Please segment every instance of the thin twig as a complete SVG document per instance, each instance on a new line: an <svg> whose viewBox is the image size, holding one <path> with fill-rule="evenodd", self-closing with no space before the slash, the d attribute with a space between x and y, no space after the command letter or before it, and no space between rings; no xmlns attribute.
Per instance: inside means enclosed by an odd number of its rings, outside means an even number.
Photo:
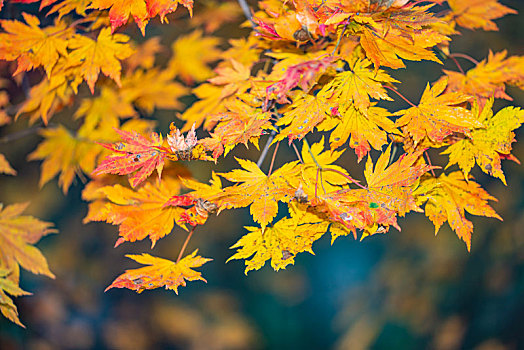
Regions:
<svg viewBox="0 0 524 350"><path fill-rule="evenodd" d="M273 140L276 135L276 131L274 130L272 130L268 139L265 145L257 162L257 166L260 168L264 160L267 155L269 148Z"/></svg>
<svg viewBox="0 0 524 350"><path fill-rule="evenodd" d="M268 178L271 175L273 168L276 156L280 143L280 140L276 145L274 150L270 166L268 174Z"/></svg>
<svg viewBox="0 0 524 350"><path fill-rule="evenodd" d="M249 6L245 0L238 0L238 2L243 11L245 16L251 23L253 27L253 29L256 25L253 20L252 17L251 10Z"/></svg>
<svg viewBox="0 0 524 350"><path fill-rule="evenodd" d="M317 167L316 175L315 190L315 199L318 198L317 194L318 182L320 170L322 168Z"/></svg>
<svg viewBox="0 0 524 350"><path fill-rule="evenodd" d="M177 263L180 261L187 246L187 245L195 230L196 226L192 226L192 228L187 237L181 249L177 259L176 262Z"/></svg>
<svg viewBox="0 0 524 350"><path fill-rule="evenodd" d="M332 53L331 52L331 56L334 56L339 47L340 44L343 36L347 28L348 24L346 23L339 37L335 47Z"/></svg>
<svg viewBox="0 0 524 350"><path fill-rule="evenodd" d="M0 143L4 144L12 142L24 137L28 136L39 131L43 129L42 124L38 124L29 128L16 132L13 133L0 138Z"/></svg>

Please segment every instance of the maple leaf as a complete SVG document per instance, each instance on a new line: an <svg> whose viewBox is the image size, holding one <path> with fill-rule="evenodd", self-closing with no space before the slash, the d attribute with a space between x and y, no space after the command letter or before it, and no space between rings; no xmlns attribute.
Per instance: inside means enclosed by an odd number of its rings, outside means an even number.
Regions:
<svg viewBox="0 0 524 350"><path fill-rule="evenodd" d="M277 126L287 126L281 130L275 138L274 143L288 137L290 145L294 139L301 139L308 133L313 130L314 127L325 119L330 106L325 99L307 94L303 92L299 92L293 102L284 113L282 117L277 121Z"/></svg>
<svg viewBox="0 0 524 350"><path fill-rule="evenodd" d="M27 25L15 20L3 20L0 22L2 27L7 33L0 33L0 59L11 60L17 60L18 67L14 75L24 71L28 71L39 66L43 66L48 77L56 64L60 56L68 56L67 48L69 41L75 31L71 28L67 28L67 24L57 21L54 26L49 26L43 29L39 28L40 22L38 18L26 13L21 13Z"/></svg>
<svg viewBox="0 0 524 350"><path fill-rule="evenodd" d="M320 131L325 131L332 130L329 141L330 145L333 150L341 146L350 138L349 145L354 148L360 162L363 157L373 148L379 150L387 143L387 137L388 133L398 133L394 123L388 118L391 114L386 109L372 106L366 109L357 109L354 104L340 106L336 109L332 109L332 114L316 127Z"/></svg>
<svg viewBox="0 0 524 350"><path fill-rule="evenodd" d="M417 143L427 136L430 140L438 143L443 141L445 137L457 132L469 135L469 131L474 128L482 127L482 123L475 119L470 111L458 105L467 101L471 98L458 92L452 93L443 93L447 84L447 79L438 80L431 88L428 83L422 95L419 105L408 109L399 111L393 114L402 116L394 123L398 126L401 126L404 132L412 137L416 143Z"/></svg>
<svg viewBox="0 0 524 350"><path fill-rule="evenodd" d="M216 85L224 85L220 98L224 98L230 96L236 93L239 94L245 92L249 88L250 84L249 80L250 76L250 71L249 67L242 64L231 58L231 66L219 67L214 70L219 75L207 80Z"/></svg>
<svg viewBox="0 0 524 350"><path fill-rule="evenodd" d="M453 13L453 20L457 22L457 24L465 28L472 29L481 28L485 30L498 30L497 25L492 20L502 17L508 14L516 14L516 11L501 4L496 0L447 0L448 3Z"/></svg>
<svg viewBox="0 0 524 350"><path fill-rule="evenodd" d="M114 144L101 144L106 148L114 152L102 160L98 167L93 172L94 175L104 173L124 175L134 173L129 179L132 187L135 187L146 179L156 169L158 174L158 178L160 179L166 155L161 149L162 145L162 137L156 133L152 133L149 139L135 132L131 132L115 129L115 131L122 137L122 142Z"/></svg>
<svg viewBox="0 0 524 350"><path fill-rule="evenodd" d="M183 112L182 114L178 115L178 118L186 122L181 131L189 131L194 124L197 129L201 125L208 116L215 115L224 112L228 112L223 102L223 98L221 96L222 88L208 83L203 83L192 90L192 93L196 95L199 99Z"/></svg>
<svg viewBox="0 0 524 350"><path fill-rule="evenodd" d="M235 158L243 169L235 169L227 173L221 173L217 174L230 181L239 183L241 184L225 188L217 200L218 205L228 208L237 208L250 206L250 212L254 220L265 227L277 214L279 201L288 202L293 196L295 189L289 184L289 180L298 174L297 162L291 162L286 164L268 176L262 172L255 162L238 158Z"/></svg>
<svg viewBox="0 0 524 350"><path fill-rule="evenodd" d="M60 110L65 106L71 103L71 98L74 93L73 87L68 85L68 78L64 75L60 74L56 75L52 74L50 78L45 78L39 83L31 88L29 92L29 96L22 104L15 117L15 119L22 114L26 113L30 113L30 123L34 123L40 117L46 126L48 121L55 112ZM81 77L76 84L78 86L81 81Z"/></svg>
<svg viewBox="0 0 524 350"><path fill-rule="evenodd" d="M439 19L426 11L433 5L425 6L410 6L399 8L393 7L380 12L349 14L343 14L336 19L341 21L350 17L356 25L351 27L349 33L360 36L360 43L366 54L367 58L373 62L376 70L382 65L395 69L406 67L401 59L416 61L427 60L442 63L429 48L445 42L451 39L432 28L431 25L439 21Z"/></svg>
<svg viewBox="0 0 524 350"><path fill-rule="evenodd" d="M160 287L164 287L170 290L174 290L178 296L178 286L186 286L187 281L192 281L199 280L207 282L200 273L192 269L200 266L213 259L204 258L197 255L197 249L193 253L176 262L146 254L136 255L127 255L125 256L147 266L141 268L129 270L115 279L111 285L106 288L106 291L112 288L127 288L140 293L145 290L155 289Z"/></svg>
<svg viewBox="0 0 524 350"><path fill-rule="evenodd" d="M25 328L25 326L20 322L17 309L12 300L7 294L12 296L16 296L31 295L31 293L25 291L20 288L18 284L9 279L10 271L4 268L0 268L0 311L6 318L20 326ZM0 3L0 10L1 8L1 1Z"/></svg>
<svg viewBox="0 0 524 350"><path fill-rule="evenodd" d="M179 76L182 80L188 84L195 82L201 82L214 75L208 64L215 61L221 57L221 51L216 47L221 43L218 38L207 36L203 38L201 30L196 30L188 35L179 37L172 45L173 56L168 63L168 70L174 74Z"/></svg>
<svg viewBox="0 0 524 350"><path fill-rule="evenodd" d="M476 66L464 73L446 70L442 70L447 76L449 80L446 92L459 92L476 97L481 106L491 97L500 98L508 100L513 100L505 91L505 84L519 85L519 81L524 81L524 74L522 71L522 66L524 61L524 57L520 56L514 56L506 58L508 52L502 51L494 54L490 51L487 59L481 61ZM447 79L443 77L440 79Z"/></svg>
<svg viewBox="0 0 524 350"><path fill-rule="evenodd" d="M368 157L364 173L367 183L371 198L375 198L377 203L384 205L388 208L396 211L402 216L411 210L419 210L413 201L412 192L412 188L421 176L432 168L432 167L423 163L417 163L423 152L422 150L410 153L403 153L398 160L388 166L391 154L391 146L389 146L384 153L380 155L374 166L370 157Z"/></svg>
<svg viewBox="0 0 524 350"><path fill-rule="evenodd" d="M327 214L329 220L342 224L347 230L335 232L334 239L339 235L346 235L349 231L355 234L355 229L364 230L361 239L373 234L388 232L390 225L400 230L397 221L397 216L403 216L410 211L421 211L414 200L413 191L421 175L432 168L424 164L416 164L423 151L403 154L397 161L388 166L392 147L388 147L380 156L374 166L370 156L368 156L364 173L367 183L367 187L359 186L359 189L344 189L316 196L312 203L319 211Z"/></svg>
<svg viewBox="0 0 524 350"><path fill-rule="evenodd" d="M3 154L0 153L0 174L4 174L15 175L17 174L16 170L13 169Z"/></svg>
<svg viewBox="0 0 524 350"><path fill-rule="evenodd" d="M468 178L470 172L476 162L483 172L500 179L506 185L506 180L501 167L501 159L506 158L511 158L511 144L514 140L515 135L513 131L521 126L524 121L524 110L514 107L507 107L501 110L494 116L492 111L493 99L490 99L485 105L481 112L478 105L475 105L473 111L478 121L484 125L484 128L477 128L471 131L471 136L460 139L445 150L442 154L449 154L449 162L447 167L457 163L464 173L465 178Z"/></svg>
<svg viewBox="0 0 524 350"><path fill-rule="evenodd" d="M349 70L343 72L337 73L333 80L326 84L319 93L326 98L335 101L341 101L345 104L353 103L357 109L366 109L371 106L370 97L377 100L392 100L387 94L382 83L394 83L398 82L382 70L378 70L374 71L368 67L372 64L369 60L356 59L349 63Z"/></svg>
<svg viewBox="0 0 524 350"><path fill-rule="evenodd" d="M58 127L46 129L39 133L45 138L32 153L28 155L28 160L45 160L42 164L39 184L40 188L53 178L60 173L59 180L59 185L66 194L75 177L80 170L86 173L92 172L95 167L97 158L101 154L101 150L95 143L80 140L73 135L63 126L59 125Z"/></svg>
<svg viewBox="0 0 524 350"><path fill-rule="evenodd" d="M203 26L205 33L210 33L216 31L222 24L232 22L238 19L242 15L242 11L240 7L237 3L231 2L208 1L204 2L205 8L200 10L193 18L190 22L196 27Z"/></svg>
<svg viewBox="0 0 524 350"><path fill-rule="evenodd" d="M150 19L159 15L162 22L164 21L166 15L175 11L180 3L186 7L192 15L193 0L106 0L92 0L88 8L101 10L108 9L112 32L113 32L119 27L127 23L129 16L133 16L135 22L140 29L143 35L145 35L145 27Z"/></svg>
<svg viewBox="0 0 524 350"><path fill-rule="evenodd" d="M471 247L471 235L473 231L473 223L465 218L465 211L471 214L481 216L492 217L502 220L498 214L488 205L488 200L497 200L491 196L475 182L471 180L466 181L461 172L453 172L448 175L442 174L438 178L428 177L423 177L419 186L415 192L418 204L426 203L425 208L425 214L432 221L435 226L435 234L437 234L443 223L447 221L452 229L456 232L457 236L466 243L466 246L469 252Z"/></svg>
<svg viewBox="0 0 524 350"><path fill-rule="evenodd" d="M53 14L58 12L58 18L60 19L67 14L73 11L80 16L87 17L86 12L87 8L91 1L92 0L63 0L58 3L55 2L58 0L50 0L48 1L41 1L40 10L44 9L43 8L54 4L52 8L48 11L46 16Z"/></svg>
<svg viewBox="0 0 524 350"><path fill-rule="evenodd" d="M41 237L51 233L56 233L56 230L51 229L52 224L37 219L31 216L21 216L22 212L26 209L29 203L23 203L10 205L4 208L0 203L0 267L11 271L9 279L18 283L19 277L19 266L35 274L42 274L54 279L54 276L49 269L46 259L38 249L33 244L39 241Z"/></svg>
<svg viewBox="0 0 524 350"><path fill-rule="evenodd" d="M316 82L321 75L330 67L334 65L334 58L331 56L325 56L293 65L287 68L281 80L271 85L266 88L266 106L269 98L274 96L278 103L286 103L287 101L286 95L292 88L299 86L306 94ZM273 69L278 72L279 66L277 66Z"/></svg>
<svg viewBox="0 0 524 350"><path fill-rule="evenodd" d="M230 249L238 248L237 252L226 261L232 260L245 259L246 274L251 270L258 270L265 265L267 260L271 260L271 266L276 271L281 269L285 269L287 265L294 264L294 259L297 253L307 251L313 254L312 247L313 242L319 239L328 229L329 223L320 219L317 215L307 210L307 205L297 205L290 205L290 218L283 218L270 227L245 227L249 232L240 238Z"/></svg>
<svg viewBox="0 0 524 350"><path fill-rule="evenodd" d="M68 48L72 50L68 57L68 65L78 67L81 75L88 85L92 93L94 93L94 87L100 72L114 80L119 87L121 86L120 78L121 72L121 65L120 61L132 55L133 50L128 43L129 37L123 34L111 34L110 28L103 28L100 32L96 40L80 35L75 35L72 39L68 41Z"/></svg>
<svg viewBox="0 0 524 350"><path fill-rule="evenodd" d="M227 155L234 147L240 143L244 144L247 149L249 141L258 148L258 141L260 136L264 134L266 129L271 129L272 127L270 119L272 115L268 112L263 112L259 109L252 108L244 103L229 106L229 112L219 114L209 118L206 122L211 123L217 119L218 123L210 134L210 137L202 139L201 142L205 149L213 152L213 157L215 160L223 154Z"/></svg>
<svg viewBox="0 0 524 350"><path fill-rule="evenodd" d="M307 184L315 184L315 186L329 192L335 191L341 187L338 186L346 185L349 181L349 175L345 169L337 165L333 164L345 151L324 151L324 137L322 137L320 141L317 143L312 144L310 148L307 144L304 144L301 151L301 157L303 162L300 166L302 180ZM310 196L315 192L312 191L308 191L307 195ZM307 185L306 190L309 188Z"/></svg>
<svg viewBox="0 0 524 350"><path fill-rule="evenodd" d="M149 237L152 242L153 247L159 239L167 235L172 231L175 222L185 210L182 208L166 205L174 194L178 194L180 190L180 185L179 181L169 178L165 178L159 183L153 184L147 181L143 186L136 190L129 189L121 185L106 186L97 190L98 194L103 194L107 201L100 213L94 217L86 220L101 221L105 221L114 225L118 225L120 238L115 242L115 247L126 241L132 242Z"/></svg>

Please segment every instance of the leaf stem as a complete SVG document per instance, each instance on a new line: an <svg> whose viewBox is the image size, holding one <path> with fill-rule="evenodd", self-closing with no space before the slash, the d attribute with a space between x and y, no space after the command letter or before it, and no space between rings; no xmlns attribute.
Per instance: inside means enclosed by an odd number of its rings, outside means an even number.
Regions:
<svg viewBox="0 0 524 350"><path fill-rule="evenodd" d="M451 55L447 56L454 61L453 62L456 64L456 65L462 74L465 74L465 71L464 71L459 63L456 58Z"/></svg>
<svg viewBox="0 0 524 350"><path fill-rule="evenodd" d="M468 60L476 65L480 64L480 62L470 56L466 54L458 53L452 53L448 56L450 57L454 57L463 58L467 60Z"/></svg>
<svg viewBox="0 0 524 350"><path fill-rule="evenodd" d="M424 153L428 162L428 164L431 168L430 170L433 176L436 177L436 175L434 171L434 167L433 166L431 160L427 151L428 150L424 151Z"/></svg>
<svg viewBox="0 0 524 350"><path fill-rule="evenodd" d="M196 226L192 226L192 228L185 240L183 245L177 258L176 263L178 263L181 259L189 241L191 238L195 230Z"/></svg>
<svg viewBox="0 0 524 350"><path fill-rule="evenodd" d="M413 107L418 107L414 104L404 96L396 89L387 85L382 85L386 88L394 92L410 105Z"/></svg>
<svg viewBox="0 0 524 350"><path fill-rule="evenodd" d="M291 142L291 144L297 156L297 157L301 164L305 164L304 163L303 159L302 159L299 151L294 142Z"/></svg>
<svg viewBox="0 0 524 350"><path fill-rule="evenodd" d="M273 168L276 156L280 143L280 141L278 141L275 147L272 158L268 174L267 176L269 177L271 175Z"/></svg>
<svg viewBox="0 0 524 350"><path fill-rule="evenodd" d="M368 189L368 188L362 185L356 180L347 175L340 171L335 169L327 168L322 167L318 162L315 157L311 150L310 146L306 138L304 137L303 139L305 144L308 148L308 150L311 156L317 167L318 171L329 171L334 172L344 177L354 184L363 189ZM318 175L317 173L317 177L318 179Z"/></svg>

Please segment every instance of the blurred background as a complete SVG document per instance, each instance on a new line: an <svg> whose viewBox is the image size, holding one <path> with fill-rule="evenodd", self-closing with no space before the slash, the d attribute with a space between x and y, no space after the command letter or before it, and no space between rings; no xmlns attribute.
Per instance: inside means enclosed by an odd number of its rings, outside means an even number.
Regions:
<svg viewBox="0 0 524 350"><path fill-rule="evenodd" d="M123 270L137 266L124 254L150 252L150 242L127 243L113 249L118 228L104 223L81 224L88 205L79 198L84 184L78 180L64 196L55 180L38 189L39 162L27 162L26 157L41 139L37 136L30 136L0 146L19 174L15 177L1 176L0 181L1 201L7 204L32 201L27 213L55 224L60 234L47 236L38 245L48 259L55 280L22 272L21 286L35 295L15 299L25 330L0 317L0 349L300 349L440 349L513 350L524 349L524 167L507 160L503 165L508 186L474 169L473 175L499 201L491 204L505 221L470 216L475 228L470 253L446 224L435 238L433 225L421 214L412 214L399 222L403 230L375 236L359 242L347 237L337 239L332 246L327 235L313 245L315 255L305 253L297 256L295 265L277 273L268 266L245 277L242 261L225 262L232 253L228 248L244 233L242 226L252 224L247 211L227 212L213 218L191 239L189 251L198 246L200 254L215 259L200 269L209 283L193 282L182 288L178 296L166 290L147 291L139 295L129 290L112 289L104 294L104 290ZM500 1L522 13L498 20L499 32L465 31L452 42L451 51L466 53L479 60L486 58L489 48L495 52L507 49L510 55L524 55L524 2ZM418 101L425 84L438 78L443 67L432 63L410 63L405 71L395 71L394 77L403 82L398 88L412 101ZM152 254L175 259L186 234L177 228L172 234L158 242ZM183 21L173 20L170 25L148 27L147 37L161 35L164 46L185 29ZM357 178L363 170L350 150L340 161ZM226 37L244 35L236 29L242 17L237 11L236 21L218 30L214 35ZM165 133L174 116L172 111L159 111L151 117L159 121L159 130ZM517 134L513 155L524 161L524 132L521 128ZM195 177L208 179L212 166L188 164ZM508 92L514 99L512 105L524 107L524 91L510 88ZM254 149L247 152L239 147L236 154L257 160L258 154ZM14 126L0 129L1 136L14 132ZM281 163L294 156L282 149ZM234 163L222 162L218 170L230 169ZM35 11L35 7L17 5L22 11ZM70 118L70 110L54 118ZM460 61L464 68L472 68L468 61ZM497 101L496 110L509 104ZM438 152L430 155L440 165ZM452 62L446 62L445 68L456 69ZM389 108L406 108L392 103Z"/></svg>

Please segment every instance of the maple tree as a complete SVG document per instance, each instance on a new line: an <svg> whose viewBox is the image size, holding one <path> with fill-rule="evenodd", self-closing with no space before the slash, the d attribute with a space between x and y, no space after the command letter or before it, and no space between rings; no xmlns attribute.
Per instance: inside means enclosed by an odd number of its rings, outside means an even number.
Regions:
<svg viewBox="0 0 524 350"><path fill-rule="evenodd" d="M411 212L424 212L437 231L446 221L470 251L474 226L464 213L501 219L488 202L496 200L471 177L473 167L506 183L501 160L518 161L511 153L516 131L524 121L524 110L513 106L494 111L494 99L512 100L505 87L524 88L524 57L492 52L480 62L464 54L452 52L449 42L464 29L498 30L494 20L517 12L495 1L321 0L260 0L250 8L247 3L203 1L202 13L193 12L193 0L93 0L89 1L49 0L40 2L40 11L49 16L46 22L29 13L0 21L0 60L9 62L14 79L27 79L31 70L41 79L31 86L24 101L14 106L5 92L0 92L0 126L26 119L37 126L43 139L27 159L41 161L40 187L56 176L65 194L77 176L89 177L81 197L89 203L89 211L83 222L102 221L118 226L119 236L114 246L149 238L153 246L177 226L189 233L175 261L146 254L127 256L146 267L128 270L108 286L138 291L162 287L176 291L188 281L205 280L198 268L211 260L192 253L184 256L191 237L209 217L230 209L247 207L256 226L248 226L231 248L236 250L229 260L245 260L246 272L260 269L268 260L275 270L286 268L299 252L312 252L313 243L329 232L332 240L349 235L357 239L401 229L397 219ZM41 252L33 246L41 237L53 231L50 224L22 214L27 204L13 204L0 210L0 310L4 316L21 325L12 297L28 294L19 287L19 267L53 277ZM426 87L417 105L401 94L401 82L395 78L397 69L406 68L406 61L427 61L441 64L447 59L456 63L457 71L443 70L441 78ZM172 12L180 20L179 6L188 10L193 31L174 40L171 55L163 64L157 63L157 53L167 53L157 37L148 37L149 24L157 18L164 26ZM205 162L210 169L232 153L239 144L261 150L256 159L235 158L239 168L211 174L209 182L196 180L186 168L187 162ZM244 10L248 35L227 42L208 34L227 22L237 19ZM145 117L157 109L180 110L167 133L154 132L155 123ZM355 152L358 164L366 157L363 174L351 174L338 158L345 152ZM289 145L297 158L275 168L280 143ZM60 111L70 111L76 129L50 121ZM431 148L449 157L443 167L431 165ZM0 153L0 174L17 175L4 155ZM140 43L131 37L133 20L146 40ZM476 65L466 72L456 58L472 61ZM392 110L390 100L408 104L408 108ZM262 166L271 146L273 150L269 168ZM321 133L320 141L309 145L307 137ZM38 2L30 0L5 0L11 4ZM194 101L186 109L181 101L190 96Z"/></svg>

